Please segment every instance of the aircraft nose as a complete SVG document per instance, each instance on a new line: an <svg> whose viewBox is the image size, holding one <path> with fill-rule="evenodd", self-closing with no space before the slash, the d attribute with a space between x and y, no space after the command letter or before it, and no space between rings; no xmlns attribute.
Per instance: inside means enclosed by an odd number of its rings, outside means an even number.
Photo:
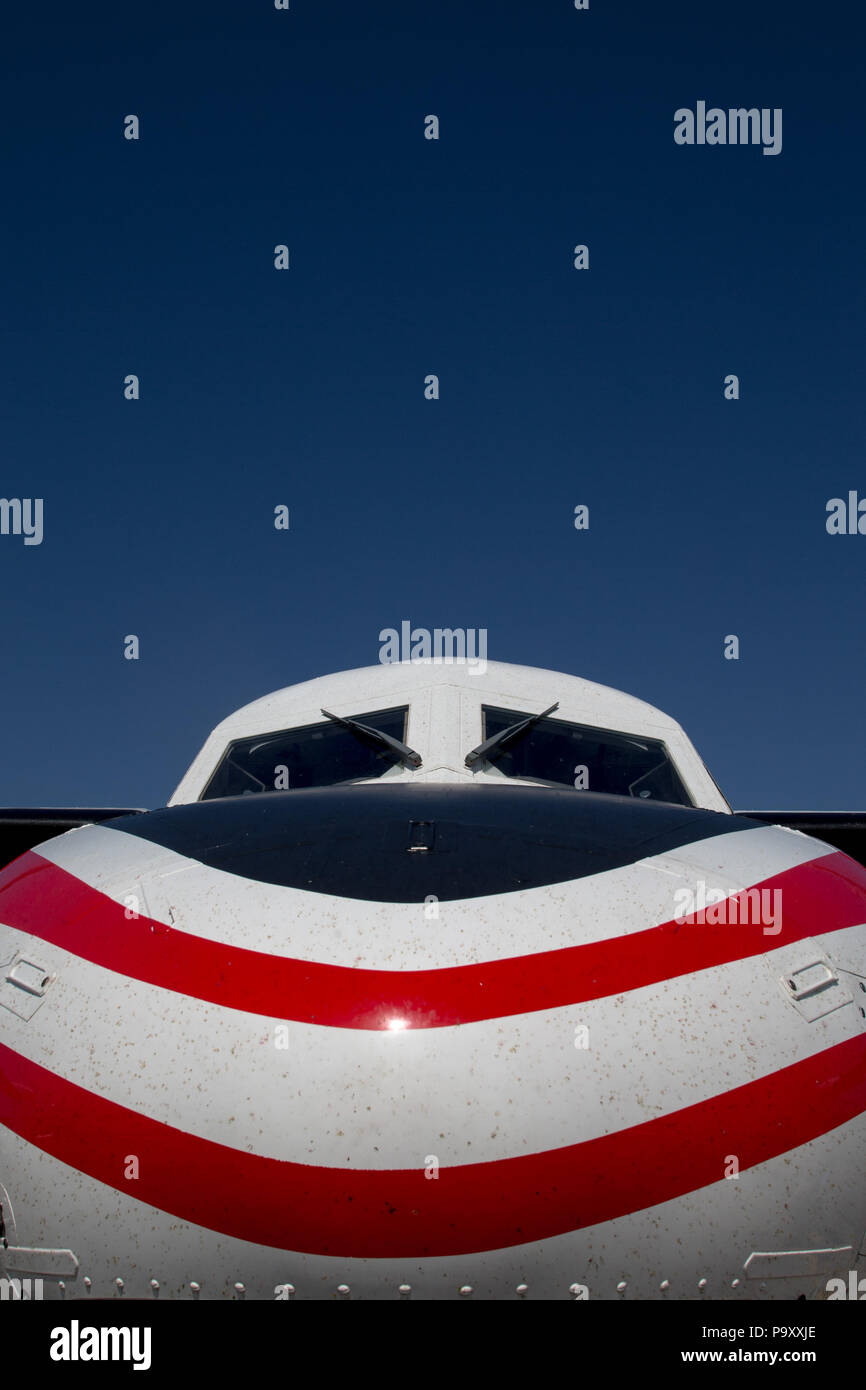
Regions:
<svg viewBox="0 0 866 1390"><path fill-rule="evenodd" d="M751 821L701 809L557 787L427 785L366 785L278 792L200 802L107 822L109 827L140 837L215 868L250 879L341 897L384 902L423 902L431 894L444 901L508 892L586 877L720 833L749 828Z"/></svg>

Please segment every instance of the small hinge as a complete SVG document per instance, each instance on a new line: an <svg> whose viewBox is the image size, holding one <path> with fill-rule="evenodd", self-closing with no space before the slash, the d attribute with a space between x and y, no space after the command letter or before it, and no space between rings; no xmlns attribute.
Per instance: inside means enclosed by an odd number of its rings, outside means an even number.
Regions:
<svg viewBox="0 0 866 1390"><path fill-rule="evenodd" d="M406 849L408 853L429 851L433 849L435 833L435 823L430 821L409 821L409 843Z"/></svg>

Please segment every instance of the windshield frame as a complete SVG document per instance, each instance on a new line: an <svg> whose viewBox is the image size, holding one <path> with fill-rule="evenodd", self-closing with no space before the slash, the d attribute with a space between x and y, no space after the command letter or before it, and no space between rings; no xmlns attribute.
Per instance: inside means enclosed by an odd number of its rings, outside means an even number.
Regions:
<svg viewBox="0 0 866 1390"><path fill-rule="evenodd" d="M546 716L529 725L513 746L518 749L523 737L531 739L532 735L550 725L555 725L599 735L602 742L606 735L613 740L652 745L658 752L662 761L668 764L685 800L663 803L693 808L698 805L691 787L661 731L650 733L616 729L575 719L568 719ZM484 758L477 767L476 774L492 776L509 782L568 789L568 781L525 775L511 775L498 766L501 755L509 755L510 749L508 744L501 750L491 750L495 756ZM480 707L481 739L482 743L492 736L487 717L488 711L509 716L513 725L535 718L532 711L510 709L503 705L482 701ZM630 800L654 800L661 803L662 798L642 798L633 796L630 792L603 792L603 794L620 796ZM651 769L635 779L633 785L656 769ZM599 790L590 785L587 790Z"/></svg>
<svg viewBox="0 0 866 1390"><path fill-rule="evenodd" d="M240 746L255 744L267 744L288 736L307 735L311 741L316 734L323 735L330 733L334 738L339 731L349 740L360 748L364 746L358 735L328 717L276 729L269 729L232 738L225 746L197 798L201 802L221 799L238 795L262 795L282 791L303 790L304 786L327 787L346 786L355 783L378 781L394 773L399 775L410 770L383 747L378 751L373 744L368 745L368 751L382 761L382 770L365 772L359 775L321 783L317 782L293 788L289 776L289 787L283 788L261 784L260 788L209 795L210 788L226 767L230 765L243 775L254 781L262 781L253 772L234 761L234 752ZM401 728L397 737L405 743L409 720L410 706L407 702L345 716L361 724L393 715L402 714Z"/></svg>

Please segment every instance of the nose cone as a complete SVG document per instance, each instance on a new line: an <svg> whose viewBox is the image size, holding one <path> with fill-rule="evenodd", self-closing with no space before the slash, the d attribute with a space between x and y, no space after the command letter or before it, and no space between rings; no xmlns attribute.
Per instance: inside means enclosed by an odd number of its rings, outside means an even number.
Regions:
<svg viewBox="0 0 866 1390"><path fill-rule="evenodd" d="M751 821L701 809L567 789L513 785L367 785L270 793L200 802L111 821L111 826L218 869L261 882L359 900L417 903L432 894L442 901L497 894L582 878L718 834L749 829Z"/></svg>
<svg viewBox="0 0 866 1390"><path fill-rule="evenodd" d="M864 1230L862 1183L866 1041L858 1004L863 969L864 871L812 840L725 814L644 800L505 783L498 785L358 785L194 803L83 828L45 844L0 872L0 962L21 956L0 1008L0 1176L13 1198L21 1256L72 1251L96 1298L112 1296L119 1275L129 1296L149 1296L152 1277L168 1292L203 1284L206 1298L244 1287L260 1299L290 1278L301 1296L319 1298L343 1283L358 1297L389 1297L405 1282L427 1298L468 1286L504 1298L528 1278L539 1297L562 1297L581 1278L597 1297L657 1296L663 1280L681 1297L734 1294L747 1261L823 1256L848 1260ZM783 932L754 919L678 923L673 899L697 874L731 891L758 882L786 895ZM818 955L839 941L839 964L813 988ZM792 1296L812 1287L804 1275L772 1280ZM422 903L431 895L450 905L428 917ZM742 1172L732 1206L729 1155Z"/></svg>

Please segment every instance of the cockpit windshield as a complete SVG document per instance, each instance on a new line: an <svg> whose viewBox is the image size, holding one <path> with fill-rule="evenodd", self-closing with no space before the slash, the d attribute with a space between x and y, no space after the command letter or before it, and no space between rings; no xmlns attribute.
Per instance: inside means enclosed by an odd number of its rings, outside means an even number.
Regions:
<svg viewBox="0 0 866 1390"><path fill-rule="evenodd" d="M663 742L642 736L629 735L551 718L533 718L532 712L521 712L483 706L484 741L525 720L530 721L525 730L512 740L491 748L485 762L506 776L534 782L557 783L591 791L656 800L690 806L694 804L677 773Z"/></svg>
<svg viewBox="0 0 866 1390"><path fill-rule="evenodd" d="M324 722L233 741L201 795L201 800L264 792L326 786L381 776L400 761L397 754L385 745L377 746L373 740L366 740L355 731L336 722ZM352 719L404 742L408 706L356 715Z"/></svg>

